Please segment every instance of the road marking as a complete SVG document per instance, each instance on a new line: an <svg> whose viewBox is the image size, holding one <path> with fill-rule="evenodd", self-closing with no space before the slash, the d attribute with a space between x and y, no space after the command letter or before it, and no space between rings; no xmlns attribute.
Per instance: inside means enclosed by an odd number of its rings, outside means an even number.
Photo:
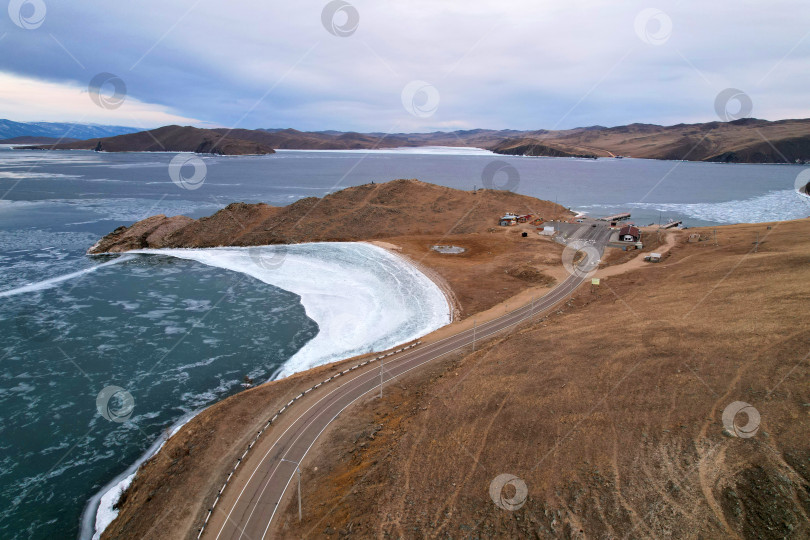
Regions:
<svg viewBox="0 0 810 540"><path fill-rule="evenodd" d="M376 374L366 371L331 391L320 399L295 419L289 427L275 440L266 454L257 464L231 508L217 536L217 540L229 522L231 514L238 504L247 487L270 453L292 427L302 421L306 422L297 437L287 445L289 449L284 453L285 457L293 451L295 445L308 429L327 411L328 407L308 420L303 419L311 410L340 389L344 390L344 395L335 397L335 402L344 397L350 397L351 392L360 391L364 385L376 380ZM483 338L489 337L529 319L537 313L547 311L577 289L584 282L583 278L571 275L557 287L539 299L539 304L523 306L486 323ZM405 354L395 360L395 364L389 367L389 381L470 344L469 334L473 331L469 329L432 343L412 354ZM379 384L375 384L370 388L362 392L330 418L311 442L298 461L300 463L328 426L348 407L377 388ZM250 513L245 524L249 523L265 491L280 466L281 460L272 470ZM278 507L294 475L294 471L285 485L269 519L263 537L266 535ZM422 343L417 341L416 343L378 357L377 361ZM430 357L397 374L393 372L407 366L409 362L417 361L426 355ZM318 384L313 389L358 367L354 366L333 376ZM604 235L604 231L595 230L597 242ZM457 345L441 353L442 347ZM240 538L244 533L244 529L240 529ZM360 381L360 379L369 376L368 380ZM283 412L288 406L284 406L279 412ZM278 418L277 413L271 422ZM211 516L210 511L205 523ZM371 362L367 360L362 366ZM590 237L591 233L583 236ZM241 459L234 469L241 463Z"/></svg>

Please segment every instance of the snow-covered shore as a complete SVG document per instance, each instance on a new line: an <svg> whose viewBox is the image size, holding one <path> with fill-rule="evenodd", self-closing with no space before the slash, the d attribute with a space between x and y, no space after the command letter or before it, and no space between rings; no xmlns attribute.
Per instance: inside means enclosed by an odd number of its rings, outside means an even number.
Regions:
<svg viewBox="0 0 810 540"><path fill-rule="evenodd" d="M388 349L425 335L451 322L451 307L441 287L405 259L369 243L345 242L341 243L315 243L284 246L232 247L197 249L136 250L128 253L181 258L240 273L297 294L308 316L318 324L319 333L278 369L271 378L277 379L321 365L368 352ZM89 501L82 519L82 539L99 538L102 532L118 515L113 506L132 481L140 465L159 451L165 441L161 439L155 442L139 460L108 484ZM172 428L172 435L194 416L189 414Z"/></svg>

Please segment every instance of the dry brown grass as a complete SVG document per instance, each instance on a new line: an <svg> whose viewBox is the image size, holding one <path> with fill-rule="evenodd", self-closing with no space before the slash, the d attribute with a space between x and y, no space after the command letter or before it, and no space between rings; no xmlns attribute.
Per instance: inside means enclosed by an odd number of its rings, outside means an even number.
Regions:
<svg viewBox="0 0 810 540"><path fill-rule="evenodd" d="M546 153L553 156L555 150L577 155L596 155L604 157L618 155L640 158L699 161L704 160L718 161L782 163L806 158L810 145L807 120L788 120L773 122L751 119L727 123L715 122L664 127L644 124L635 124L606 129L554 131L538 134L524 134L516 139L500 140L493 143L492 147L508 152L538 144L549 146L552 151Z"/></svg>
<svg viewBox="0 0 810 540"><path fill-rule="evenodd" d="M561 257L562 247L546 238L542 238L534 232L534 227L497 228L492 232L488 232L460 235L394 237L385 240L402 248L401 253L413 261L434 271L449 285L460 305L462 318L483 311L510 298L529 286L553 286L562 269ZM465 248L466 252L459 254L442 254L430 249L435 244L450 244ZM532 232L525 239L519 233L524 230Z"/></svg>
<svg viewBox="0 0 810 540"><path fill-rule="evenodd" d="M388 182L355 186L326 195L322 198L308 197L283 207L274 207L263 204L233 203L211 216L190 221L154 216L138 222L127 228L120 228L103 238L94 248L94 253L127 251L134 248L241 246L326 241L351 241L388 239L392 237L483 233L497 225L498 219L506 211L529 213L548 219L569 218L573 213L558 204L507 191L491 190L464 191L418 181L402 179Z"/></svg>
<svg viewBox="0 0 810 540"><path fill-rule="evenodd" d="M808 312L810 289L810 219L779 224L718 227L718 248L709 242L677 244L665 263L603 280L597 295L585 289L553 314L497 338L473 354L467 351L399 381L382 401L370 400L337 422L305 470L304 524L299 525L291 507L278 522L279 537L366 537L769 538L806 538L810 533L810 456L809 441L810 388ZM737 399L752 404L762 415L760 430L752 439L724 436L721 411ZM500 510L488 497L489 482L499 473L513 473L529 486L526 504L515 512ZM756 231L763 240L756 253L752 251Z"/></svg>
<svg viewBox="0 0 810 540"><path fill-rule="evenodd" d="M597 295L585 290L550 316L494 340L473 355L466 351L447 358L388 387L384 399L365 402L337 420L305 465L305 522L299 527L292 507L283 513L276 532L279 537L319 536L488 537L498 536L539 537L802 537L808 534L810 455L807 445L810 390L807 356L810 346L805 324L810 293L810 220L798 222L718 228L718 242L679 243L662 264L604 279ZM323 376L327 366L238 395L212 407L188 425L138 474L119 518L105 532L104 538L196 537L194 529L250 436L282 403ZM499 299L498 287L520 288L520 280L506 273L518 259L551 274L559 270L554 245L541 239L522 239L515 229L498 229L493 233L392 239L406 255L443 275L464 298L464 309L472 313ZM737 399L751 403L763 414L760 432L752 439L723 437L720 416L725 405ZM514 513L494 507L487 492L491 479L506 471L524 479L530 491L526 505ZM441 255L428 250L435 242L470 247L464 255ZM750 253L757 230L763 240L757 253Z"/></svg>

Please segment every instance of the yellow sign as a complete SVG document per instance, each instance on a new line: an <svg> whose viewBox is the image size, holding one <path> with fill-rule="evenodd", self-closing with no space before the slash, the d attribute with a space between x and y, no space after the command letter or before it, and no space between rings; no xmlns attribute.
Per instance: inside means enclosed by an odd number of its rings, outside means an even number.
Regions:
<svg viewBox="0 0 810 540"><path fill-rule="evenodd" d="M598 278L592 278L592 285L599 285L600 283L600 279Z"/></svg>

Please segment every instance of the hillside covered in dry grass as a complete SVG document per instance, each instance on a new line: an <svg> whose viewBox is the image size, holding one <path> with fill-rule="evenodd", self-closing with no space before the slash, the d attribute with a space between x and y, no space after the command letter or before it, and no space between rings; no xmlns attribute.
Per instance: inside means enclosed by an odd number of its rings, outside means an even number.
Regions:
<svg viewBox="0 0 810 540"><path fill-rule="evenodd" d="M275 207L263 204L232 203L212 216L195 220L181 216L154 216L138 222L129 227L122 227L105 237L91 249L91 253L118 252L142 248L181 247L247 246L322 241L347 241L381 239L407 235L441 235L483 232L497 226L498 219L505 211L524 212L550 219L573 216L571 212L558 204L506 191L484 190L464 191L413 180L396 180L391 182L350 187L321 198L311 197L302 199L285 207Z"/></svg>
<svg viewBox="0 0 810 540"><path fill-rule="evenodd" d="M537 132L507 139L492 146L492 150L502 154L557 157L576 156L612 157L619 156L653 159L743 163L784 163L805 162L810 160L810 120L786 120L774 122L755 119L742 119L727 123L717 122L663 126L647 124L633 124L611 128L600 127L562 131Z"/></svg>
<svg viewBox="0 0 810 540"><path fill-rule="evenodd" d="M603 280L598 289L585 288L554 312L480 346L474 354L468 349L390 385L383 400L371 399L340 418L304 471L303 523L298 524L294 497L274 532L277 538L395 537L400 538L807 538L810 533L810 337L807 328L810 282L810 219L792 222L718 227L716 246L708 230L692 229L706 239L688 244L683 237L662 263ZM503 472L518 476L528 488L525 503L513 512L496 507L489 493L491 481ZM735 436L734 431L749 422L746 414L737 415L730 431L721 418L725 409L737 400L752 405L761 417L753 437ZM514 497L517 490L508 487L504 497ZM762 243L753 249L757 232Z"/></svg>

